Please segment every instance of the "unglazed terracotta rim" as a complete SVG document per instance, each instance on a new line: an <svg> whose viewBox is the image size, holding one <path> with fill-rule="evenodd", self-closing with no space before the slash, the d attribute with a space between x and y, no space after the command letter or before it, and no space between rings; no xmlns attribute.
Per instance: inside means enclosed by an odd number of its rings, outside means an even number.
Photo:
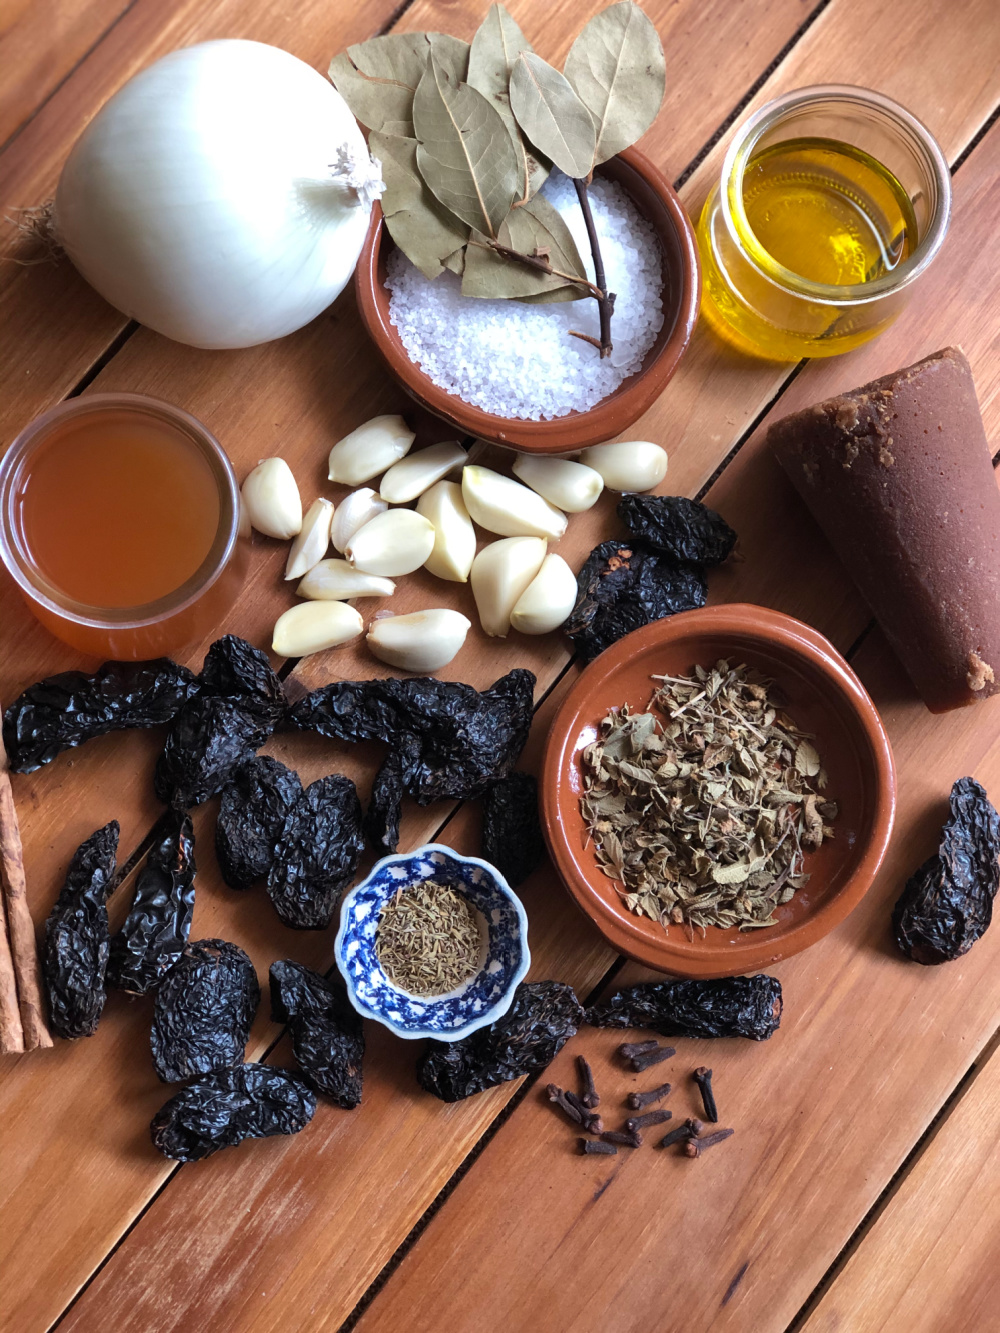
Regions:
<svg viewBox="0 0 1000 1333"><path fill-rule="evenodd" d="M617 951L656 971L704 979L756 972L810 947L840 924L868 892L885 857L895 817L896 781L891 745L874 704L848 663L819 631L781 612L749 604L730 604L681 613L652 623L620 639L587 667L562 703L551 726L544 753L540 794L544 833L556 868L573 900ZM856 718L867 743L875 796L865 804L868 830L845 881L836 892L781 935L767 940L767 931L751 931L734 942L714 943L710 929L706 940L644 935L639 918L599 893L596 886L608 884L589 851L571 845L564 818L567 803L579 799L569 783L569 767L577 763L573 747L583 728L599 723L609 682L629 660L648 649L707 635L756 642L790 661L807 663Z"/></svg>
<svg viewBox="0 0 1000 1333"><path fill-rule="evenodd" d="M383 239L390 243L378 203L373 206L370 228L355 271L355 288L362 321L389 370L418 404L460 431L493 443L537 453L566 453L613 439L649 410L673 376L689 344L697 321L701 288L700 262L693 228L680 199L664 176L645 155L631 147L598 168L598 172L620 181L632 196L648 190L664 213L658 220L636 199L642 213L658 232L665 264L673 269L671 312L639 371L627 379L614 393L589 410L548 421L525 421L491 415L440 388L410 359L388 314L389 298L380 276Z"/></svg>

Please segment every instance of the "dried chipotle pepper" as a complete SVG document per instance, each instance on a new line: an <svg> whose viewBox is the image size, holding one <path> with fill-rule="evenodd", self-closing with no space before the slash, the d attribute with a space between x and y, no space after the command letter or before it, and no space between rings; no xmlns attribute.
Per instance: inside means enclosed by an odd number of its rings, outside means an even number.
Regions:
<svg viewBox="0 0 1000 1333"><path fill-rule="evenodd" d="M311 969L291 960L273 962L270 969L270 990L273 1021L289 1025L295 1057L305 1081L345 1109L352 1109L360 1103L362 1092L362 1066L365 1044L361 1017L351 1005L343 989Z"/></svg>
<svg viewBox="0 0 1000 1333"><path fill-rule="evenodd" d="M518 887L545 859L545 845L539 820L536 778L524 772L514 772L490 787L483 799L482 852L483 858L496 867L512 887Z"/></svg>
<svg viewBox="0 0 1000 1333"><path fill-rule="evenodd" d="M316 1094L291 1072L259 1063L246 1063L205 1076L177 1092L157 1112L150 1125L152 1143L165 1157L184 1162L200 1160L223 1148L235 1146L247 1139L299 1133L312 1119L316 1106Z"/></svg>
<svg viewBox="0 0 1000 1333"><path fill-rule="evenodd" d="M650 549L668 557L678 563L692 565L713 565L725 561L731 553L738 536L718 513L697 501L682 496L634 495L625 496L617 503L616 512L634 538Z"/></svg>
<svg viewBox="0 0 1000 1333"><path fill-rule="evenodd" d="M396 749L386 755L375 777L364 822L364 832L370 846L380 856L394 853L398 846L404 789L404 763L402 754Z"/></svg>
<svg viewBox="0 0 1000 1333"><path fill-rule="evenodd" d="M912 960L925 965L935 965L964 956L991 924L993 902L1000 882L1000 818L982 786L969 776L955 782L950 795L950 815L943 828L939 848L909 879L893 911L892 924L898 947Z"/></svg>
<svg viewBox="0 0 1000 1333"><path fill-rule="evenodd" d="M354 783L344 776L335 774L317 780L304 790L289 812L282 829L267 883L268 893L280 918L286 925L299 929L324 929L330 925L340 894L354 875L364 847L361 806Z"/></svg>
<svg viewBox="0 0 1000 1333"><path fill-rule="evenodd" d="M251 959L237 945L218 939L207 939L188 944L174 967L165 975L157 991L150 1039L154 1068L163 1082L174 1082L241 1064L252 1023L260 1000L260 988Z"/></svg>
<svg viewBox="0 0 1000 1333"><path fill-rule="evenodd" d="M682 980L640 984L614 994L608 1001L592 1006L587 1012L587 1022L594 1026L613 1028L648 1028L668 1037L712 1038L719 1037L742 1037L758 1040L767 1040L779 1026L782 1009L781 983L775 978L759 974L748 977L736 977L717 980Z"/></svg>
<svg viewBox="0 0 1000 1333"><path fill-rule="evenodd" d="M297 774L270 756L255 756L238 767L230 777L222 791L215 833L216 854L223 880L232 888L243 891L267 876L273 863L275 847L288 814L303 790Z"/></svg>

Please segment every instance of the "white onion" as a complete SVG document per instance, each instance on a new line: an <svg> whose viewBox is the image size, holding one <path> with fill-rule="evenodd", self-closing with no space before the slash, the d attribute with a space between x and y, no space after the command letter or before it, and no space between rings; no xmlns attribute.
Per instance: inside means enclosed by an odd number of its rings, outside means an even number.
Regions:
<svg viewBox="0 0 1000 1333"><path fill-rule="evenodd" d="M55 236L87 281L124 314L182 343L209 348L242 348L281 337L308 323L337 297L353 273L381 184L359 128L342 97L322 75L286 51L250 40L218 40L174 51L135 76L95 116L70 153L57 188L53 224Z"/></svg>

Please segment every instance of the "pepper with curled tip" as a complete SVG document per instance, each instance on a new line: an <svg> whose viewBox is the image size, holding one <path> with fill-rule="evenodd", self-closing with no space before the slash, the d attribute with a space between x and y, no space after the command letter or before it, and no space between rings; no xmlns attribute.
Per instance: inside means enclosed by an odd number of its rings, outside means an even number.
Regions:
<svg viewBox="0 0 1000 1333"><path fill-rule="evenodd" d="M571 986L553 981L519 984L509 1011L494 1023L455 1043L432 1042L429 1051L418 1063L417 1076L421 1087L446 1102L454 1102L502 1083L545 1068L574 1034L584 1018L584 1012Z"/></svg>
<svg viewBox="0 0 1000 1333"><path fill-rule="evenodd" d="M402 753L398 750L392 750L385 757L374 779L369 803L364 822L364 832L370 846L379 856L395 853L398 845L402 812L402 802L405 791L403 777L404 762Z"/></svg>
<svg viewBox="0 0 1000 1333"><path fill-rule="evenodd" d="M211 645L199 677L200 689L175 716L154 773L154 791L163 803L185 809L202 803L222 789L233 770L253 756L269 737L284 714L286 704L283 688L264 653L243 640L228 634Z"/></svg>
<svg viewBox="0 0 1000 1333"><path fill-rule="evenodd" d="M295 1057L304 1081L345 1109L353 1109L360 1103L362 1094L362 1063L365 1044L361 1017L350 1004L343 989L311 969L290 959L273 963L270 969L270 994L273 1021L289 1025Z"/></svg>
<svg viewBox="0 0 1000 1333"><path fill-rule="evenodd" d="M684 496L635 495L623 496L616 508L616 512L634 538L646 547L679 563L704 566L722 563L731 553L738 536L716 511Z"/></svg>
<svg viewBox="0 0 1000 1333"><path fill-rule="evenodd" d="M156 986L168 970L178 961L189 938L195 899L195 877L194 838L190 817L184 813L170 810L163 816L157 830L158 836L137 879L135 896L124 926L111 940L107 974L107 985L134 994L144 994Z"/></svg>
<svg viewBox="0 0 1000 1333"><path fill-rule="evenodd" d="M234 771L222 789L215 834L216 854L223 880L233 889L244 890L267 876L273 864L275 847L288 814L302 792L302 786L297 774L275 759L262 755L249 759Z"/></svg>
<svg viewBox="0 0 1000 1333"><path fill-rule="evenodd" d="M178 963L166 974L157 991L150 1040L155 1071L163 1082L175 1082L241 1064L252 1024L260 999L260 986L251 960L240 947L220 939L207 939L187 944Z"/></svg>
<svg viewBox="0 0 1000 1333"><path fill-rule="evenodd" d="M47 921L42 956L42 968L48 991L51 1029L59 1036L70 1039L91 1036L96 1031L106 999L105 981L109 950L107 899L113 887L120 825L114 820L95 832L75 851L63 887Z"/></svg>
<svg viewBox="0 0 1000 1333"><path fill-rule="evenodd" d="M267 891L280 919L289 927L308 930L324 929L330 925L341 893L355 873L364 847L362 810L354 783L345 776L334 774L317 780L304 790L289 812L282 828L267 882Z"/></svg>
<svg viewBox="0 0 1000 1333"><path fill-rule="evenodd" d="M316 1094L292 1072L258 1063L245 1063L207 1075L177 1092L157 1112L150 1125L152 1144L167 1158L183 1162L200 1160L225 1147L235 1146L247 1139L299 1133L311 1120L316 1110Z"/></svg>
<svg viewBox="0 0 1000 1333"><path fill-rule="evenodd" d="M593 1026L612 1028L648 1028L665 1036L690 1038L743 1037L759 1041L768 1039L779 1027L782 1008L782 990L778 979L762 974L749 977L736 977L717 980L685 980L643 983L617 993L608 1000L587 1010L587 1022Z"/></svg>
<svg viewBox="0 0 1000 1333"><path fill-rule="evenodd" d="M500 871L509 885L516 888L541 864L545 856L545 845L539 820L536 778L524 772L513 772L489 788L483 799L482 856Z"/></svg>
<svg viewBox="0 0 1000 1333"><path fill-rule="evenodd" d="M512 770L526 743L532 717L535 677L529 670L515 669L482 692L467 684L441 681L431 677L336 682L311 692L289 710L289 719L294 725L338 740L359 741L379 740L392 745L401 757L403 788L422 805L442 799L458 800L475 798Z"/></svg>
<svg viewBox="0 0 1000 1333"><path fill-rule="evenodd" d="M992 920L992 908L1000 880L1000 818L982 786L969 776L955 781L950 796L950 815L943 828L939 848L909 879L893 911L893 928L898 947L911 959L924 965L935 965L962 957L987 930Z"/></svg>
<svg viewBox="0 0 1000 1333"><path fill-rule="evenodd" d="M30 774L68 748L73 748L97 736L120 730L151 727L169 722L198 689L198 680L190 670L164 658L140 662L106 661L93 676L74 670L49 677L29 687L8 707L3 717L3 737L11 771Z"/></svg>

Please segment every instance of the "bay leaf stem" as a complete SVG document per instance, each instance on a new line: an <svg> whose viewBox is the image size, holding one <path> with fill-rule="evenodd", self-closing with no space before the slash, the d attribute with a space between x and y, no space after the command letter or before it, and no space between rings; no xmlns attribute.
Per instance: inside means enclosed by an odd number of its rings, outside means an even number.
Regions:
<svg viewBox="0 0 1000 1333"><path fill-rule="evenodd" d="M610 356L613 346L611 339L611 318L614 306L615 295L607 291L607 282L598 238L587 189L587 182L584 178L574 177L573 181L584 218L593 258L600 320L600 353L602 360Z"/></svg>
<svg viewBox="0 0 1000 1333"><path fill-rule="evenodd" d="M568 284L583 287L596 299L600 300L604 294L602 290L585 278L554 268L549 260L540 255L529 255L507 246L496 240L483 242L470 237L468 244L491 250L504 258L516 261L546 274L562 279Z"/></svg>

